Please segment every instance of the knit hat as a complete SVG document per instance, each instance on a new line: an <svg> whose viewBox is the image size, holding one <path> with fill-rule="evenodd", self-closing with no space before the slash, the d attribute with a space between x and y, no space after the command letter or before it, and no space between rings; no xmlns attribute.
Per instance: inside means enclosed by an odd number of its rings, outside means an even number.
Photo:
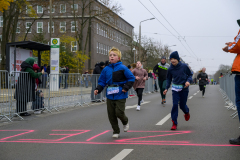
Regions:
<svg viewBox="0 0 240 160"><path fill-rule="evenodd" d="M127 69L131 69L131 65L126 66L129 68Z"/></svg>
<svg viewBox="0 0 240 160"><path fill-rule="evenodd" d="M177 51L175 51L170 54L170 59L173 58L178 60L179 62L180 60L179 55Z"/></svg>
<svg viewBox="0 0 240 160"><path fill-rule="evenodd" d="M238 19L237 22L240 27L240 19Z"/></svg>
<svg viewBox="0 0 240 160"><path fill-rule="evenodd" d="M33 70L39 70L41 68L36 64L33 65Z"/></svg>
<svg viewBox="0 0 240 160"><path fill-rule="evenodd" d="M100 62L99 64L100 66L104 66L106 64L104 62Z"/></svg>
<svg viewBox="0 0 240 160"><path fill-rule="evenodd" d="M164 56L162 56L161 59L165 59L166 61L166 57Z"/></svg>

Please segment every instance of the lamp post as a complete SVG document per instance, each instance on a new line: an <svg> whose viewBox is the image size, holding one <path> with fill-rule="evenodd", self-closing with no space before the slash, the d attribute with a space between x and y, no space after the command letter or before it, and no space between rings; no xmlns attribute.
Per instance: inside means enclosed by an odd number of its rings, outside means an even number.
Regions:
<svg viewBox="0 0 240 160"><path fill-rule="evenodd" d="M147 19L140 22L139 29L139 44L141 47L141 23L149 20L154 20L156 18L149 18L151 19Z"/></svg>
<svg viewBox="0 0 240 160"><path fill-rule="evenodd" d="M133 50L134 54L134 64L135 62L135 52L136 50L134 46Z"/></svg>

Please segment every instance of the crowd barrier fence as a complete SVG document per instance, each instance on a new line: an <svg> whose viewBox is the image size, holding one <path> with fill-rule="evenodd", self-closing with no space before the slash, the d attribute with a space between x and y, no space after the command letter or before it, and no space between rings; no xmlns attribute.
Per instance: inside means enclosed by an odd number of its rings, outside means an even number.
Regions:
<svg viewBox="0 0 240 160"><path fill-rule="evenodd" d="M44 111L51 113L54 111L58 112L64 109L71 107L82 106L87 105L88 107L90 103L99 102L106 102L106 86L100 94L94 96L94 91L98 84L98 80L101 75L93 74L65 73L51 74L43 73L39 78L32 78L29 73L16 71L14 72L0 71L0 120L5 118L10 121L15 117L19 117L22 121L25 114L30 114L34 113L39 114ZM154 86L155 82L153 78L149 78L145 84L145 93L152 93L156 90ZM132 87L128 92L129 98L133 97L136 93ZM37 87L36 83L36 79L40 83Z"/></svg>
<svg viewBox="0 0 240 160"><path fill-rule="evenodd" d="M235 75L228 74L226 75L225 76L220 78L219 83L220 81L220 91L222 95L225 102L225 105L229 106L226 108L229 110L231 109L236 110L236 106L235 93L235 80L234 82ZM238 112L236 111L230 116L234 118L238 116Z"/></svg>

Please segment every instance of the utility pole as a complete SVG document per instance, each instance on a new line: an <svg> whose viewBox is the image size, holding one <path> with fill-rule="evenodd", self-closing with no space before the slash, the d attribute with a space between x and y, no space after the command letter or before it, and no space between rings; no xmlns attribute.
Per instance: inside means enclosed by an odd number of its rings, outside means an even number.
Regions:
<svg viewBox="0 0 240 160"><path fill-rule="evenodd" d="M52 0L50 0L50 20L49 24L50 30L50 38L49 43L50 41L49 45L51 45L52 31Z"/></svg>

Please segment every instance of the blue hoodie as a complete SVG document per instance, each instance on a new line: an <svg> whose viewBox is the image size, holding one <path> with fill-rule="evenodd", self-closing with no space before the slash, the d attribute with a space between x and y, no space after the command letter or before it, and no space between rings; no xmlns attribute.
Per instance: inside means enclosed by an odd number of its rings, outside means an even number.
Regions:
<svg viewBox="0 0 240 160"><path fill-rule="evenodd" d="M172 81L173 81L173 84L177 85L181 85L185 86L185 83L188 81L190 84L192 81L192 75L193 75L191 71L187 65L182 63L181 62L180 60L179 63L175 66L171 64L171 65L168 70L167 77L167 82L166 89L168 90L170 86ZM185 88L184 87L183 91L188 91L188 89L189 87Z"/></svg>
<svg viewBox="0 0 240 160"><path fill-rule="evenodd" d="M106 96L108 99L115 100L125 99L128 98L128 93L126 92L122 92L122 88L123 89L126 91L127 91L132 87L135 80L135 78L131 71L124 65L123 66L122 62L116 62L118 63L110 64L103 69L100 76L98 81L98 85L96 89L98 92L99 93L103 90L105 86L115 85L119 85L119 93L115 94L111 94Z"/></svg>

